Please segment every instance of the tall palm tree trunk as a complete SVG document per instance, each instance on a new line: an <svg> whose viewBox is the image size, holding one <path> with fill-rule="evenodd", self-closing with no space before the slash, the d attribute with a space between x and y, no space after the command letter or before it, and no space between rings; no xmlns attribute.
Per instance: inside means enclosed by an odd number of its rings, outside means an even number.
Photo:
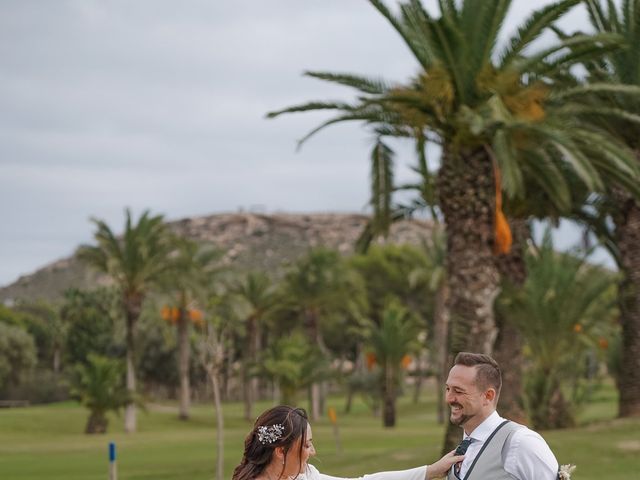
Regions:
<svg viewBox="0 0 640 480"><path fill-rule="evenodd" d="M498 311L496 315L496 322L498 333L494 346L493 357L502 368L502 387L498 407L500 414L504 417L522 424L527 424L527 418L523 402L523 386L522 382L524 358L522 352L524 342L519 331L513 323ZM513 238L513 243L510 253L496 257L496 263L501 276L502 285L507 284L512 288L518 289L523 287L527 277L525 258L527 243L530 233L527 219L511 218L510 222Z"/></svg>
<svg viewBox="0 0 640 480"><path fill-rule="evenodd" d="M53 356L53 372L57 375L60 371L61 362L62 354L62 350L61 346L57 345L54 347Z"/></svg>
<svg viewBox="0 0 640 480"><path fill-rule="evenodd" d="M255 315L251 315L247 320L247 336L245 345L246 355L243 376L244 408L244 419L248 421L253 421L253 405L257 398L258 392L257 378L254 378L249 375L249 365L253 364L257 361L257 357L259 337L257 329L257 319Z"/></svg>
<svg viewBox="0 0 640 480"><path fill-rule="evenodd" d="M393 370L393 367L388 360L383 372L384 377L383 384L383 426L389 428L395 426L396 420L396 381Z"/></svg>
<svg viewBox="0 0 640 480"><path fill-rule="evenodd" d="M321 394L321 386L319 382L314 382L310 388L310 394L311 414L312 420L316 421L320 418L321 414L321 402L320 398Z"/></svg>
<svg viewBox="0 0 640 480"><path fill-rule="evenodd" d="M439 424L443 424L445 420L444 386L445 385L448 368L449 320L448 310L446 304L448 296L448 286L444 280L436 292L435 298L434 317L434 363L436 371L437 411L437 420Z"/></svg>
<svg viewBox="0 0 640 480"><path fill-rule="evenodd" d="M254 341L252 345L252 356L254 363L258 363L258 356L261 349L262 344L259 326L256 326L256 331L254 337ZM260 382L258 377L252 376L250 380L250 388L252 395L253 403L257 402L260 398ZM251 419L249 420L253 420L253 413Z"/></svg>
<svg viewBox="0 0 640 480"><path fill-rule="evenodd" d="M438 175L439 199L446 226L447 248L447 279L449 290L448 307L450 315L451 358L461 351L470 351L491 354L496 332L493 304L499 292L499 276L493 252L495 193L492 162L484 148L480 147L473 150L463 150L455 154L445 149L443 153L443 164ZM444 452L450 451L460 439L462 434L459 428L449 423L445 437Z"/></svg>
<svg viewBox="0 0 640 480"><path fill-rule="evenodd" d="M420 354L416 354L415 359L416 368L415 371L414 384L414 388L413 403L415 404L419 403L420 395L424 378L423 372L425 367L423 364L423 356Z"/></svg>
<svg viewBox="0 0 640 480"><path fill-rule="evenodd" d="M186 421L189 417L190 399L190 383L189 376L190 348L188 332L189 323L187 316L186 308L182 307L179 310L179 315L177 327L178 331L179 361L180 392L179 395L179 418Z"/></svg>
<svg viewBox="0 0 640 480"><path fill-rule="evenodd" d="M619 301L622 342L621 347L621 369L618 375L617 381L619 393L619 417L640 416L640 205L632 198L618 191L617 198L619 213L614 218L616 229L616 242L619 250L620 264L624 277L620 285Z"/></svg>
<svg viewBox="0 0 640 480"><path fill-rule="evenodd" d="M322 353L326 354L327 352L320 330L319 321L319 315L317 309L313 308L308 308L305 313L308 332L309 337L312 343L318 347ZM313 382L309 390L310 394L311 419L315 421L319 420L321 416L322 394L322 390L320 382Z"/></svg>
<svg viewBox="0 0 640 480"><path fill-rule="evenodd" d="M108 419L104 411L98 410L92 410L85 426L85 434L101 434L107 432L108 423Z"/></svg>
<svg viewBox="0 0 640 480"><path fill-rule="evenodd" d="M126 319L126 387L129 398L125 408L124 423L125 421L125 432L132 433L137 430L137 414L135 402L136 388L135 357L135 328L136 322L140 315L143 298L142 295L135 294L126 295L124 299Z"/></svg>

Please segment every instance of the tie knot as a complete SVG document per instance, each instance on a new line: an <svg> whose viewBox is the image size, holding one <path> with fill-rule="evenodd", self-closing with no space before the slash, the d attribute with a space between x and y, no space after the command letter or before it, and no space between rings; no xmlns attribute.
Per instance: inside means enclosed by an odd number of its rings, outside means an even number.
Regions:
<svg viewBox="0 0 640 480"><path fill-rule="evenodd" d="M466 438L459 444L455 451L456 456L457 455L464 455L466 452L468 447L472 442L473 438Z"/></svg>

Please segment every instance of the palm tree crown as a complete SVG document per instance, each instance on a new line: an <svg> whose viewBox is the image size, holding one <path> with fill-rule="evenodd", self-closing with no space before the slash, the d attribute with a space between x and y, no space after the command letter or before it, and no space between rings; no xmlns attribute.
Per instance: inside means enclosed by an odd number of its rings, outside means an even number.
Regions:
<svg viewBox="0 0 640 480"><path fill-rule="evenodd" d="M620 37L607 32L596 35L574 35L527 56L537 38L580 0L566 0L554 3L532 13L502 49L498 47L498 39L511 4L510 0L485 1L465 0L459 5L451 0L439 0L440 16L436 18L424 8L419 0L410 0L400 4L399 13L395 14L380 0L369 1L396 29L420 65L420 72L409 82L394 85L382 80L347 74L307 72L308 76L355 88L360 92L355 103L315 101L269 113L270 118L281 114L317 110L336 110L340 113L310 132L301 142L327 126L344 121L361 121L371 125L378 134L422 138L444 145L450 154L468 148L486 148L502 173L502 187L510 196L525 196L526 187L543 189L554 203L566 209L570 207L571 189L566 177L567 166L590 189L602 189L607 179L613 178L632 190L636 190L637 169L629 152L619 143L594 127L577 121L576 112L594 106L583 103L586 86L566 82L566 72L579 63L619 49ZM629 95L638 93L618 86L600 85L602 89ZM623 110L607 111L602 108L601 113L614 116L628 115ZM444 155L443 161L452 160L460 155Z"/></svg>

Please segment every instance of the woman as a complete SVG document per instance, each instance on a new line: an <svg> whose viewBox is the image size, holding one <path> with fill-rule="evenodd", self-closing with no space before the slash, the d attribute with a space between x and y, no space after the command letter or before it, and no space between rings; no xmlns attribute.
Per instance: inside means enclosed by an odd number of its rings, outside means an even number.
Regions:
<svg viewBox="0 0 640 480"><path fill-rule="evenodd" d="M322 474L313 466L308 464L308 459L316 454L312 441L312 433L306 412L302 409L281 405L267 410L258 417L251 432L246 436L244 453L241 463L234 469L233 480L343 480ZM402 471L377 473L363 476L363 480L429 480L445 476L451 466L463 460L464 456L456 456L451 452L432 465Z"/></svg>

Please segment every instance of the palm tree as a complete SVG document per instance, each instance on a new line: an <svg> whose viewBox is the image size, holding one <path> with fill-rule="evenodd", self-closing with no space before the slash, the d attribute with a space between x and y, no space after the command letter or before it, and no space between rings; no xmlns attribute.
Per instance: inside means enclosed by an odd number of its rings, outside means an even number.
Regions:
<svg viewBox="0 0 640 480"><path fill-rule="evenodd" d="M312 131L310 135L331 124L346 121L357 121L392 126L383 133L414 136L417 130L426 140L441 144L442 154L436 181L438 203L446 225L447 243L447 279L450 294L448 302L452 322L451 341L452 353L467 350L491 353L496 334L493 303L500 290L500 277L494 254L509 249L499 240L508 236L508 228L500 204L503 191L510 198L525 198L532 187L541 190L556 204L566 209L571 205L571 192L564 171L571 171L591 191L603 189L605 184L614 179L633 191L638 191L638 168L632 155L625 147L590 123L581 122L574 113L586 100L584 93L594 87L579 84L566 86L566 73L573 65L619 48L619 40L607 34L578 36L560 40L552 46L533 51L535 39L581 0L563 0L533 12L503 48L497 42L512 1L439 0L440 16L431 15L418 0L401 1L398 14L393 14L382 0L369 0L398 32L420 65L420 73L410 82L398 85L353 75L310 72L310 76L357 88L360 92L357 103L335 102L313 102L275 112L269 115L325 109L341 112ZM620 116L624 114L600 109L601 113ZM609 90L624 91L622 87L608 85Z"/></svg>
<svg viewBox="0 0 640 480"><path fill-rule="evenodd" d="M568 164L591 189L601 188L607 178L614 176L630 186L637 177L635 166L627 151L598 131L576 124L568 106L581 102L582 86L558 91L557 75L582 59L592 58L618 46L610 36L579 36L561 41L526 58L523 53L539 35L580 0L566 0L550 5L533 13L503 49L498 49L495 44L512 1L506 0L493 2L466 0L460 4L450 1L439 1L440 17L434 17L416 0L401 2L399 15L394 15L381 0L369 1L397 30L421 66L421 73L409 84L392 86L383 81L346 74L308 72L310 76L354 87L362 92L357 103L331 102L313 102L271 113L271 117L286 113L325 109L337 110L342 113L313 130L310 135L330 124L345 121L362 121L378 125L382 133L414 136L417 129L425 139L442 144L443 152L437 180L438 200L447 228L449 284L451 313L458 327L453 339L456 348L490 352L495 333L492 304L499 290L499 277L493 256L496 218L502 217L496 208L495 172L501 172L502 184L499 191L515 197L525 195L525 179L531 179L558 204L570 205L570 192L561 168ZM595 148L600 154L598 158L589 155Z"/></svg>
<svg viewBox="0 0 640 480"><path fill-rule="evenodd" d="M531 418L535 428L558 428L572 425L580 378L586 364L586 355L598 348L598 341L609 337L614 329L617 313L615 307L615 276L609 272L589 264L586 260L586 255L580 258L565 254L559 254L554 249L548 230L541 245L535 253L529 253L527 257L528 277L522 291L503 295L499 304L502 310L515 321L525 340L529 368L525 373L527 398Z"/></svg>
<svg viewBox="0 0 640 480"><path fill-rule="evenodd" d="M617 186L612 186L604 198L600 198L597 205L601 212L601 217L609 217L613 223L613 230L606 221L599 222L599 232L610 238L606 244L623 275L619 287L619 306L622 326L621 365L622 370L617 378L619 397L619 416L640 416L640 241L640 204L637 197ZM605 63L593 63L588 66L592 81L624 84L630 89L640 90L640 0L623 0L619 13L611 2L604 3L597 0L584 0L593 27L599 32L618 34L624 39L625 48L611 53ZM640 117L636 114L614 119L600 117L595 119L614 136L621 138L635 153L636 161L640 164ZM606 102L607 109L619 112L629 110L637 113L640 109L640 99L632 99L614 92L598 94L597 102ZM592 112L586 110L587 115L593 120Z"/></svg>
<svg viewBox="0 0 640 480"><path fill-rule="evenodd" d="M396 402L402 374L403 360L416 349L417 322L404 307L397 303L391 302L383 311L380 325L372 322L369 328L369 343L375 355L376 361L380 366L381 372L380 384L383 398L383 426L388 427L394 427L396 422Z"/></svg>
<svg viewBox="0 0 640 480"><path fill-rule="evenodd" d="M277 385L280 395L279 402L292 405L296 404L297 392L301 389L316 384L322 377L326 376L328 363L326 356L321 353L317 346L309 343L309 339L299 332L287 336L279 337L264 349L261 355L258 370L262 376L270 379Z"/></svg>
<svg viewBox="0 0 640 480"><path fill-rule="evenodd" d="M109 411L118 412L127 402L127 392L122 383L122 366L120 362L110 358L90 353L85 364L75 364L75 374L73 378L72 395L78 399L82 404L90 410L90 414L86 424L85 433L89 434L98 433L106 433L108 425L108 419L106 415Z"/></svg>
<svg viewBox="0 0 640 480"><path fill-rule="evenodd" d="M249 372L250 366L255 366L258 361L258 353L261 349L261 342L260 329L262 319L275 307L277 300L276 286L272 283L268 276L260 272L251 272L243 276L233 290L238 295L243 299L247 307L245 324L246 328L245 343L243 351L244 359L243 385L244 389L245 415L245 420L253 420L252 407L258 396L258 378L254 376L250 379Z"/></svg>
<svg viewBox="0 0 640 480"><path fill-rule="evenodd" d="M282 296L288 304L288 308L296 313L301 320L311 345L315 346L324 354L328 353L322 334L321 323L323 316L330 312L341 310L345 312L359 308L362 295L359 280L342 259L338 252L325 248L315 248L299 260L286 274L283 280L283 289ZM320 384L316 382L311 385L311 416L315 419L320 418L322 398Z"/></svg>
<svg viewBox="0 0 640 480"><path fill-rule="evenodd" d="M216 275L220 271L219 261L221 257L221 252L211 248L203 247L192 241L181 239L177 246L177 255L172 259L173 265L172 274L165 279L167 288L175 295L177 304L171 311L176 313L175 320L178 337L178 361L180 382L179 405L179 418L185 420L189 418L190 398L191 397L189 380L190 354L189 325L193 322L202 322L202 312L195 307L198 301L202 302Z"/></svg>
<svg viewBox="0 0 640 480"><path fill-rule="evenodd" d="M135 327L141 312L143 302L152 287L158 284L171 267L169 257L174 248L175 243L166 226L161 215L151 217L148 211L143 212L135 226L132 221L131 212L127 208L126 213L125 232L118 238L104 221L97 219L91 219L97 228L94 236L98 246L81 246L78 251L79 258L110 277L120 290L122 305L126 319L126 385L129 397L125 410L125 432L135 432L137 425L134 399L136 391L135 356Z"/></svg>

